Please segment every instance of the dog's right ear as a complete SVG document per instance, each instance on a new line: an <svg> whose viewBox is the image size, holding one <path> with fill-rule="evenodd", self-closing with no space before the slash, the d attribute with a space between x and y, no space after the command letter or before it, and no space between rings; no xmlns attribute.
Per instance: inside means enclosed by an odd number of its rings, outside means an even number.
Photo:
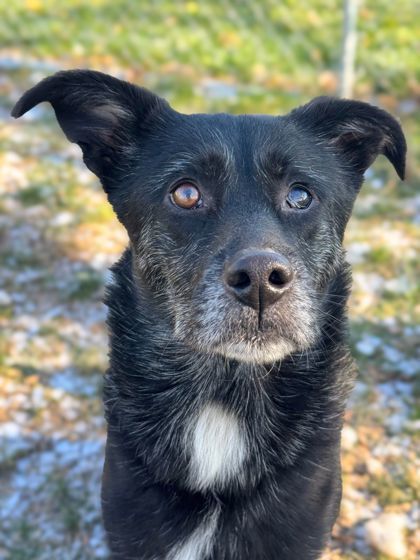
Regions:
<svg viewBox="0 0 420 560"><path fill-rule="evenodd" d="M71 70L59 72L52 76L46 78L25 93L16 104L12 111L12 116L18 118L39 103L47 101L53 106L58 122L69 140L79 145L82 149L84 162L90 170L102 179L106 176L112 165L130 144L130 140L148 123L153 115L170 109L168 103L148 90L99 72L86 70Z"/></svg>

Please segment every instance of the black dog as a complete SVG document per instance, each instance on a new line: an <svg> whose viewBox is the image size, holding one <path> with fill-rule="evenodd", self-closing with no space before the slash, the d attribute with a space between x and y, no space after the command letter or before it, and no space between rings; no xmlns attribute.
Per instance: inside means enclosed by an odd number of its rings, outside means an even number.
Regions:
<svg viewBox="0 0 420 560"><path fill-rule="evenodd" d="M385 154L403 179L406 144L399 124L387 112L361 102L319 98L283 117L180 114L151 92L95 71L68 71L47 78L26 93L12 111L17 118L40 102L49 100L68 139L80 145L86 165L99 177L111 203L130 236L130 246L113 269L114 282L107 291L111 351L105 391L108 437L103 484L103 514L113 558L143 560L308 560L320 557L341 503L340 440L343 412L353 376L346 338L346 305L351 275L340 243L365 171L379 153Z"/></svg>

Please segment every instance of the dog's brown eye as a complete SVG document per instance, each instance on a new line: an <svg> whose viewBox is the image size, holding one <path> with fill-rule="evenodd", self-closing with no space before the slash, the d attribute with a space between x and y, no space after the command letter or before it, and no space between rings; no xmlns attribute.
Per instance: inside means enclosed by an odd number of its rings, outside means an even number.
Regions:
<svg viewBox="0 0 420 560"><path fill-rule="evenodd" d="M198 189L191 183L185 182L176 187L171 193L171 197L174 204L182 208L187 209L191 209L200 207L202 203L201 195Z"/></svg>
<svg viewBox="0 0 420 560"><path fill-rule="evenodd" d="M293 185L290 189L286 199L289 206L294 209L305 209L309 207L312 201L312 196L307 189L300 185Z"/></svg>

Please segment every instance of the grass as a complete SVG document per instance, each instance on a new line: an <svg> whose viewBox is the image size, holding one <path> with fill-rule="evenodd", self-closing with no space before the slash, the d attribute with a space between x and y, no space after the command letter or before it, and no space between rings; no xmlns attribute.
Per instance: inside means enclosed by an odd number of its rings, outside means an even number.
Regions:
<svg viewBox="0 0 420 560"><path fill-rule="evenodd" d="M74 364L78 371L83 375L87 375L96 372L104 371L106 367L106 357L103 352L102 349L94 346L91 346L87 348L73 347L73 358Z"/></svg>
<svg viewBox="0 0 420 560"><path fill-rule="evenodd" d="M7 558L9 560L32 560L40 555L43 549L42 543L36 538L34 538L33 534L35 530L33 526L27 520L22 520L16 528L16 530L20 536L20 539L22 544L16 547L12 547Z"/></svg>
<svg viewBox="0 0 420 560"><path fill-rule="evenodd" d="M388 248L384 246L380 246L373 249L368 253L367 259L375 268L379 265L392 265L394 256L392 252Z"/></svg>
<svg viewBox="0 0 420 560"><path fill-rule="evenodd" d="M103 276L94 270L85 269L75 273L69 283L67 294L68 300L87 300L93 297L98 292L103 289Z"/></svg>
<svg viewBox="0 0 420 560"><path fill-rule="evenodd" d="M23 189L17 193L17 197L20 202L26 207L34 206L35 205L48 203L48 202L51 197L52 193L52 189L47 187L44 185L31 185L28 187Z"/></svg>
<svg viewBox="0 0 420 560"><path fill-rule="evenodd" d="M64 531L71 536L76 534L80 527L80 511L82 503L81 497L76 497L69 486L68 481L65 475L56 474L49 483L51 487L51 493L52 503L57 504L57 514L62 519Z"/></svg>
<svg viewBox="0 0 420 560"><path fill-rule="evenodd" d="M410 466L397 464L392 475L389 471L383 475L378 477L372 476L369 480L368 487L369 491L377 498L379 503L382 507L413 503L416 499L420 490L418 480L416 481L415 473L412 465Z"/></svg>
<svg viewBox="0 0 420 560"><path fill-rule="evenodd" d="M212 102L208 99L200 99L196 92L196 85L207 76L247 86L237 101L232 102L231 109L239 111L249 109L249 103L269 105L275 111L280 106L292 106L296 95L317 94L321 88L330 91L336 85L328 71L336 71L339 62L342 13L340 0L304 0L298 3L288 0L280 4L274 0L265 0L259 3L246 3L233 0L227 4L221 0L202 3L191 1L174 3L169 0L131 2L127 0L64 1L58 4L50 0L16 1L0 8L0 42L4 49L24 51L33 58L62 61L64 65L126 68L141 79L152 82L162 94L167 94L174 101L193 107ZM358 74L360 86L365 88L373 82L378 95L393 90L398 96L414 86L417 61L415 46L416 30L413 4L408 0L400 0L397 11L387 0L367 0L360 11L359 28Z"/></svg>

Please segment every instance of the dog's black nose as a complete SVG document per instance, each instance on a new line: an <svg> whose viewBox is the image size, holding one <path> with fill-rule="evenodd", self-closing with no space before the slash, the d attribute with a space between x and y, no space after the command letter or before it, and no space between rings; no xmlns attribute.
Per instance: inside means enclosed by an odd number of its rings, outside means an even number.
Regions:
<svg viewBox="0 0 420 560"><path fill-rule="evenodd" d="M291 286L294 274L290 263L285 257L277 253L269 251L248 251L242 253L232 262L228 265L225 271L225 282L229 291L240 301L260 312L277 301Z"/></svg>

